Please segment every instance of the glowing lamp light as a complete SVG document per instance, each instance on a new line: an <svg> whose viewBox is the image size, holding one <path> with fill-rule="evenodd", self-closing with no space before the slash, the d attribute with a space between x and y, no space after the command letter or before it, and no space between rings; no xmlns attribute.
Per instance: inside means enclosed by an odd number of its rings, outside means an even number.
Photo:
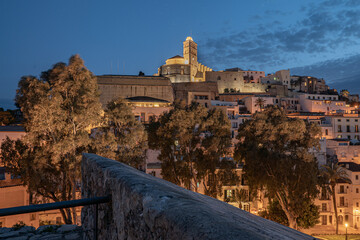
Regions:
<svg viewBox="0 0 360 240"><path fill-rule="evenodd" d="M348 224L346 222L345 225L346 229L348 226Z"/></svg>

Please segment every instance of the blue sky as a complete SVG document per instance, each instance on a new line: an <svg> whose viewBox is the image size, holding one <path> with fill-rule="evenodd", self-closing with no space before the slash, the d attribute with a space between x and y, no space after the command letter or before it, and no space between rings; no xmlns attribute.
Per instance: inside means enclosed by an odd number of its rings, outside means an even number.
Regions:
<svg viewBox="0 0 360 240"><path fill-rule="evenodd" d="M10 102L14 98L18 80L24 75L38 75L60 61L67 61L71 55L78 53L84 60L87 67L95 74L137 74L140 70L149 75L154 74L159 66L168 58L182 53L182 43L189 34L198 43L199 61L216 70L233 67L248 69L263 70L268 73L278 70L314 64L318 62L340 58L346 58L360 53L360 4L355 0L324 0L320 1L270 0L235 1L173 1L169 0L139 1L100 1L64 0L60 1L38 0L34 1L22 0L0 0L0 85L0 106Z"/></svg>

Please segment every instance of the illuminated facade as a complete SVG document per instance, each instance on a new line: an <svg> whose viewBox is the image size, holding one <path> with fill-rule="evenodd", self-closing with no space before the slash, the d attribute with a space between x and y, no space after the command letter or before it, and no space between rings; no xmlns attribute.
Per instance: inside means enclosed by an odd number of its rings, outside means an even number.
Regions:
<svg viewBox="0 0 360 240"><path fill-rule="evenodd" d="M172 83L187 82L201 82L205 81L205 73L212 70L212 69L199 63L197 57L197 45L191 37L187 37L183 44L183 57L178 55L173 57L166 60L166 64L161 66L158 70L157 76L161 76L168 77Z"/></svg>

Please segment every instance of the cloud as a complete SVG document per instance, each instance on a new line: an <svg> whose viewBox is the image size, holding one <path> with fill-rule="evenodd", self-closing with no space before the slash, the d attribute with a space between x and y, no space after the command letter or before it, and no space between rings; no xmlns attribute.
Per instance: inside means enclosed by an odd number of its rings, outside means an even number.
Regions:
<svg viewBox="0 0 360 240"><path fill-rule="evenodd" d="M239 31L231 34L221 36L211 37L205 40L203 49L205 50L200 57L206 59L206 65L217 67L227 65L244 67L251 66L268 66L283 65L291 61L295 62L299 58L306 56L322 55L333 52L340 47L344 48L356 45L359 46L360 34L360 10L355 0L325 0L318 4L312 4L307 7L300 8L304 11L304 18L299 20L293 24L285 27L278 22L273 22L265 24L259 24L257 28ZM281 11L275 10L280 15Z"/></svg>

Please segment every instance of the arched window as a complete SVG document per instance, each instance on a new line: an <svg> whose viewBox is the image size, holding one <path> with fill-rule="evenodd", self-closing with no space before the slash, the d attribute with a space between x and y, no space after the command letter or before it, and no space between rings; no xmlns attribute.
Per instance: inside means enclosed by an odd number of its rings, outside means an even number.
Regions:
<svg viewBox="0 0 360 240"><path fill-rule="evenodd" d="M221 80L221 77L219 76L218 75L217 80Z"/></svg>
<svg viewBox="0 0 360 240"><path fill-rule="evenodd" d="M341 215L339 216L338 217L338 222L339 224L343 224L343 216Z"/></svg>

